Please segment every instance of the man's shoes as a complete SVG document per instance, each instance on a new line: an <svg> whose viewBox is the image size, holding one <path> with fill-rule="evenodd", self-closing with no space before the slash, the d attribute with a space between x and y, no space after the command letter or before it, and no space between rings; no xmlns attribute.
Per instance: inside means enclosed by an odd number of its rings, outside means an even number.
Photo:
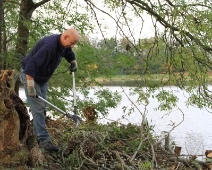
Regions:
<svg viewBox="0 0 212 170"><path fill-rule="evenodd" d="M46 151L53 152L58 152L59 150L60 149L56 146L50 141L45 141L47 142L40 142L39 145L40 147L45 149Z"/></svg>

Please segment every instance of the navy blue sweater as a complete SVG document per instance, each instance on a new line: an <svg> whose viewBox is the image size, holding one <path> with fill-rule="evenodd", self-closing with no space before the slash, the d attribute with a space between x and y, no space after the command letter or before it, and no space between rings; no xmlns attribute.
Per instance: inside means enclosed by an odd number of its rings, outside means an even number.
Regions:
<svg viewBox="0 0 212 170"><path fill-rule="evenodd" d="M56 68L57 68L63 56L69 63L73 60L76 59L71 47L66 48L61 46L60 41L60 37L61 35L57 34L59 35L55 35L47 36L43 38L32 48L31 52L22 59L21 64L25 74L32 76L37 83L39 84L43 84L48 82Z"/></svg>

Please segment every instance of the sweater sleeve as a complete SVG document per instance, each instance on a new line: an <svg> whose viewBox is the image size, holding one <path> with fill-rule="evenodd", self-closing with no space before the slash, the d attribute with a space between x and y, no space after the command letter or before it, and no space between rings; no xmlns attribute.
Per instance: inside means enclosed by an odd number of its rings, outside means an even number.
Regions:
<svg viewBox="0 0 212 170"><path fill-rule="evenodd" d="M73 53L72 48L67 48L66 47L64 56L68 63L69 62L70 63L72 61L76 59L74 52Z"/></svg>

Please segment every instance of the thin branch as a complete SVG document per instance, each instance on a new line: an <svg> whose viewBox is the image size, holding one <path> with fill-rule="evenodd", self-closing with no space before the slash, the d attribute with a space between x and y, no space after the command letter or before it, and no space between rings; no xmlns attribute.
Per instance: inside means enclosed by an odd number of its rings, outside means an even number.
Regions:
<svg viewBox="0 0 212 170"><path fill-rule="evenodd" d="M122 159L117 151L112 153L115 153L117 159L121 162L122 168L122 169L131 170L125 163L123 159Z"/></svg>
<svg viewBox="0 0 212 170"><path fill-rule="evenodd" d="M180 108L178 108L181 113L182 113L183 117L183 118L179 123L175 125L175 123L172 124L173 127L167 132L167 135L171 135L169 134L177 127L181 124L183 123L184 119L184 114ZM163 140L165 139L163 138L158 141L157 142L157 143L161 143L162 139Z"/></svg>
<svg viewBox="0 0 212 170"><path fill-rule="evenodd" d="M132 161L135 159L135 158L143 143L144 142L147 140L148 140L149 136L148 136L145 138L143 139L143 134L141 137L142 140L140 142L138 147L134 153L131 159L129 160Z"/></svg>
<svg viewBox="0 0 212 170"><path fill-rule="evenodd" d="M33 7L35 10L38 6L39 7L48 2L52 0L43 0L39 2L34 4Z"/></svg>
<svg viewBox="0 0 212 170"><path fill-rule="evenodd" d="M155 164L156 169L158 167L155 153L153 145L148 138L149 143L151 147L152 153L152 164L151 169L153 170L154 166L154 162Z"/></svg>
<svg viewBox="0 0 212 170"><path fill-rule="evenodd" d="M194 36L189 32L184 30L180 30L180 29L172 25L156 12L154 11L152 7L151 7L146 3L143 1L134 0L132 1L128 0L126 1L130 3L131 4L133 4L148 12L149 14L154 16L165 28L168 28L174 32L175 31L182 33L183 33L188 37L189 37L191 41L193 41L198 45L204 49L205 51L212 52L212 47L209 46L202 43L199 39Z"/></svg>
<svg viewBox="0 0 212 170"><path fill-rule="evenodd" d="M142 116L143 114L137 106L130 98L126 93L124 89L122 88L124 87L121 87L124 93L128 99L135 107L139 112Z"/></svg>

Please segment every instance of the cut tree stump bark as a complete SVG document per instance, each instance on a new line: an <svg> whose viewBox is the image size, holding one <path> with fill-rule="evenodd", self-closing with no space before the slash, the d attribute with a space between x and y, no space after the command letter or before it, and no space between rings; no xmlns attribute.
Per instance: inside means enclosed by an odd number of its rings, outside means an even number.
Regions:
<svg viewBox="0 0 212 170"><path fill-rule="evenodd" d="M29 128L30 120L27 109L23 102L15 92L14 90L16 82L19 76L18 72L14 70L2 70L0 76L0 132L0 169L4 169L10 167L13 169L22 168L23 170L29 155L29 151L26 145L26 142L28 138L28 132Z"/></svg>
<svg viewBox="0 0 212 170"><path fill-rule="evenodd" d="M182 147L176 146L175 145L174 153L177 155L175 156L180 156Z"/></svg>

